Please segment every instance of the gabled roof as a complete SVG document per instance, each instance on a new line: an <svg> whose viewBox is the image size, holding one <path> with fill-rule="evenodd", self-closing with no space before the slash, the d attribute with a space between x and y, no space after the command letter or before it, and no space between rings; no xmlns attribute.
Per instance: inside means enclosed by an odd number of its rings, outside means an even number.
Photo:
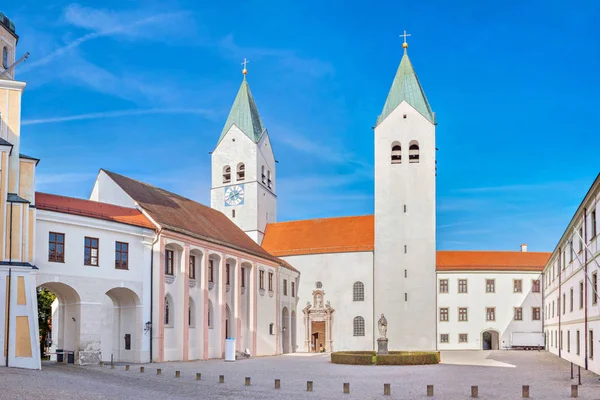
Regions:
<svg viewBox="0 0 600 400"><path fill-rule="evenodd" d="M405 101L431 122L435 123L434 115L430 107L408 55L405 47L404 53L389 92L382 112L377 120L377 126L397 107L404 101Z"/></svg>
<svg viewBox="0 0 600 400"><path fill-rule="evenodd" d="M374 251L374 218L372 214L366 216L357 216L319 219L274 223L268 224L265 233L262 246L273 255L280 256L285 256L309 254Z"/></svg>
<svg viewBox="0 0 600 400"><path fill-rule="evenodd" d="M550 257L551 253L547 252L496 251L437 251L437 271L475 271L480 270L491 271L542 271L547 262Z"/></svg>
<svg viewBox="0 0 600 400"><path fill-rule="evenodd" d="M236 125L239 129L255 143L259 141L265 131L265 129L260 118L257 107L254 100L247 81L244 75L244 79L237 94L219 139L218 144L230 129L232 125Z"/></svg>
<svg viewBox="0 0 600 400"><path fill-rule="evenodd" d="M256 243L232 221L221 212L186 198L160 188L102 169L109 177L143 209L147 212L152 219L164 229L179 233L244 252L279 263L280 261Z"/></svg>
<svg viewBox="0 0 600 400"><path fill-rule="evenodd" d="M138 209L120 206L88 200L45 193L35 192L35 201L37 209L57 212L94 218L117 222L151 229L155 229L155 226Z"/></svg>

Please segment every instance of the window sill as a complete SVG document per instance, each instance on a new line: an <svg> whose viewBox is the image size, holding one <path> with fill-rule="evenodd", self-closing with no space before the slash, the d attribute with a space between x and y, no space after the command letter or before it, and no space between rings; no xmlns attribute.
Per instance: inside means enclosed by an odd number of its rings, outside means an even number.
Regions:
<svg viewBox="0 0 600 400"><path fill-rule="evenodd" d="M167 328L173 328L173 325L169 325L165 324L164 327Z"/></svg>
<svg viewBox="0 0 600 400"><path fill-rule="evenodd" d="M246 289L243 285L241 288L241 292L242 296L244 293L245 295Z"/></svg>
<svg viewBox="0 0 600 400"><path fill-rule="evenodd" d="M194 279L189 279L188 285L191 289L192 288L196 286L196 280Z"/></svg>
<svg viewBox="0 0 600 400"><path fill-rule="evenodd" d="M172 284L175 280L175 276L173 275L165 275L165 282L168 284Z"/></svg>
<svg viewBox="0 0 600 400"><path fill-rule="evenodd" d="M209 281L208 284L209 291L210 290L212 290L214 288L215 284L213 281Z"/></svg>
<svg viewBox="0 0 600 400"><path fill-rule="evenodd" d="M231 288L231 285L230 284L226 284L226 292L230 292Z"/></svg>
<svg viewBox="0 0 600 400"><path fill-rule="evenodd" d="M63 259L62 261L56 260L48 260L48 262L61 263L63 263L64 265L65 261Z"/></svg>
<svg viewBox="0 0 600 400"><path fill-rule="evenodd" d="M85 264L84 265L84 266L89 267L99 267L99 265Z"/></svg>
<svg viewBox="0 0 600 400"><path fill-rule="evenodd" d="M269 297L273 297L274 295L274 291L273 290L269 290Z"/></svg>
<svg viewBox="0 0 600 400"><path fill-rule="evenodd" d="M262 296L264 296L265 293L265 289L259 289L259 294Z"/></svg>

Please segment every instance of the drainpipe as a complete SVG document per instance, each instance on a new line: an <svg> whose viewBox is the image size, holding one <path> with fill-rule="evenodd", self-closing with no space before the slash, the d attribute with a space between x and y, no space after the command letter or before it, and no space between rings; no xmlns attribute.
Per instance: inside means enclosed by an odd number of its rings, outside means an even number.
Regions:
<svg viewBox="0 0 600 400"><path fill-rule="evenodd" d="M584 341L585 339L584 348L585 353L584 358L584 366L587 371L588 367L588 262L587 239L587 208L584 208L583 223L583 232L584 264L584 276L585 274L584 283Z"/></svg>
<svg viewBox="0 0 600 400"><path fill-rule="evenodd" d="M373 351L377 351L377 349L375 345L376 331L376 323L375 321L377 320L375 312L376 307L375 302L375 271L376 265L375 260L376 254L374 248L373 253L373 258L372 281L372 294L373 298L372 305L373 303L372 310L372 331L373 335L372 340Z"/></svg>
<svg viewBox="0 0 600 400"><path fill-rule="evenodd" d="M559 338L558 355L560 359L562 351L563 337L561 327L561 315L563 308L566 304L563 304L562 289L562 285L563 261L564 263L563 257L562 248L559 247L559 255L558 259L559 265L559 276L558 299L558 305L559 303L558 312L558 330Z"/></svg>
<svg viewBox="0 0 600 400"><path fill-rule="evenodd" d="M12 268L9 268L8 282L7 297L7 303L6 336L5 366L8 367L9 365L9 358L10 346L9 342L10 336L10 321L11 299L12 273Z"/></svg>
<svg viewBox="0 0 600 400"><path fill-rule="evenodd" d="M544 342L545 340L544 347L547 351L549 347L547 342L547 338L545 332L546 304L545 294L546 276L546 272L545 274L543 270L540 279L541 293L542 299L541 306L542 304L541 310L542 328L542 332L544 335Z"/></svg>
<svg viewBox="0 0 600 400"><path fill-rule="evenodd" d="M156 235L151 245L150 273L150 328L149 332L150 336L150 362L153 362L153 262L154 246L158 240L160 235L162 231L162 227Z"/></svg>
<svg viewBox="0 0 600 400"><path fill-rule="evenodd" d="M13 219L13 204L11 201L10 206L10 219L9 242L9 264L12 264L12 231L13 223L12 225Z"/></svg>

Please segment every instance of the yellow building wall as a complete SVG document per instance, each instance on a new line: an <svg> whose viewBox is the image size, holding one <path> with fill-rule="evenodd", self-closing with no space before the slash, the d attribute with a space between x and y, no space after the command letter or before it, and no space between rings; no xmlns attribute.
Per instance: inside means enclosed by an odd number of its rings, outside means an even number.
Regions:
<svg viewBox="0 0 600 400"><path fill-rule="evenodd" d="M21 220L22 205L17 203L8 204L6 208L7 227L6 236L5 258L9 258L15 261L20 260L19 256L21 233ZM11 206L12 208L12 224L10 224L11 218ZM10 225L12 225L12 233L11 229ZM11 233L12 235L12 241L11 238Z"/></svg>
<svg viewBox="0 0 600 400"><path fill-rule="evenodd" d="M8 97L9 99L7 112L8 118L4 120L8 128L7 140L14 146L9 162L10 166L9 170L8 191L10 193L18 193L17 181L19 170L20 119L21 109L21 91L17 90L8 90Z"/></svg>
<svg viewBox="0 0 600 400"><path fill-rule="evenodd" d="M1 152L0 177L0 260L5 258L4 255L4 249L1 245L4 239L5 235L5 231L1 227L5 227L5 216L7 192L6 189L7 186L6 181L6 172L8 168L8 156L6 151ZM0 93L0 98L2 97Z"/></svg>
<svg viewBox="0 0 600 400"><path fill-rule="evenodd" d="M29 321L27 316L16 316L16 330L15 337L16 335L15 357L32 357L32 352L31 339L29 325Z"/></svg>
<svg viewBox="0 0 600 400"><path fill-rule="evenodd" d="M20 160L20 167L19 188L18 195L23 198L33 203L34 201L34 183L35 163L29 160Z"/></svg>
<svg viewBox="0 0 600 400"><path fill-rule="evenodd" d="M25 305L27 304L26 300L25 283L25 278L22 276L18 276L17 283L17 305Z"/></svg>
<svg viewBox="0 0 600 400"><path fill-rule="evenodd" d="M28 242L27 240L28 246L28 257L26 261L29 262L33 262L34 243L35 217L35 210L31 208L29 208L29 219Z"/></svg>

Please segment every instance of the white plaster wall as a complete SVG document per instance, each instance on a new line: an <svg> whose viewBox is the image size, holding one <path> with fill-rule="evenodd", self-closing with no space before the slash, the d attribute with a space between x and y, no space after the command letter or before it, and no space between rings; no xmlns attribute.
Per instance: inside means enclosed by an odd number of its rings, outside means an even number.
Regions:
<svg viewBox="0 0 600 400"><path fill-rule="evenodd" d="M108 361L118 345L124 346L124 333L132 334L132 349L128 351L121 351L119 357L124 361L149 361L149 335L144 332L144 322L150 320L149 291L150 273L150 249L149 244L155 234L151 230L109 221L42 210L37 210L37 218L35 264L39 269L37 276L37 285L47 286L61 297L61 284L69 286L78 294L80 303L67 306L60 321L67 325L56 329L64 329L66 339L77 335L80 349L86 348L92 351L101 351L102 360ZM65 233L65 263L48 262L48 240L49 232ZM99 238L99 267L84 265L84 236ZM125 242L129 244L129 270L115 270L115 241ZM112 289L118 289L112 295L122 306L131 307L131 302L139 302L132 315L121 309L122 317L115 322L114 304L106 293ZM129 289L136 296L128 296L121 288ZM77 342L76 338L67 339L71 346Z"/></svg>
<svg viewBox="0 0 600 400"><path fill-rule="evenodd" d="M435 155L435 126L404 101L388 117L375 128L375 288L375 313L377 317L384 313L388 322L389 350L432 350L436 348L435 328L436 324L435 310L436 306L436 239L435 222L436 218ZM420 148L420 163L409 163L409 145L412 140L418 140ZM399 141L402 148L402 164L391 164L391 148L394 141Z"/></svg>
<svg viewBox="0 0 600 400"><path fill-rule="evenodd" d="M543 296L541 292L537 293L532 292L533 280L541 279L541 275L536 272L531 273L515 272L508 273L488 272L458 272L438 273L438 282L442 279L448 279L449 285L448 293L438 293L438 339L438 346L440 350L458 349L482 349L482 343L481 336L484 331L493 330L499 332L499 348L509 348L512 344L512 333L517 332L542 332L542 320L532 320L532 307L542 307ZM468 322L458 321L458 307L468 307ZM439 308L449 307L449 321L445 322L439 321ZM467 293L458 293L458 279L467 279ZM486 293L486 279L495 279L495 293ZM486 321L486 311L487 307L495 307L495 321ZM522 321L514 321L514 307L521 307L523 312ZM522 293L515 293L513 283L515 279L522 279ZM468 334L468 343L459 343L459 334ZM440 334L449 334L449 343L440 343Z"/></svg>
<svg viewBox="0 0 600 400"><path fill-rule="evenodd" d="M279 345L279 352L284 354L284 341L287 340L289 344L288 353L296 352L301 348L297 340L294 347L293 338L297 333L298 314L297 310L298 298L298 283L300 274L287 268L280 268L279 281L279 289L278 293L279 303L279 327L286 327L285 332L280 332ZM295 296L292 297L291 285L293 281L295 285ZM287 292L285 295L283 289L284 281L287 281ZM283 312L284 308L287 308L288 312L287 318L284 318ZM293 327L296 327L296 331L294 331ZM293 318L294 314L297 318Z"/></svg>
<svg viewBox="0 0 600 400"><path fill-rule="evenodd" d="M125 207L135 208L136 206L134 200L115 183L105 172L101 170L96 179L92 192L90 196L90 200L118 205Z"/></svg>
<svg viewBox="0 0 600 400"><path fill-rule="evenodd" d="M257 301L257 340L256 355L260 356L267 355L273 355L277 353L277 336L282 326L277 327L277 303L278 299L276 294L277 290L277 276L275 267L259 264L258 269L265 269L265 291L258 290ZM270 293L268 289L268 272L272 272L275 274L273 278L273 292ZM276 324L273 336L269 332L269 325L272 323ZM257 271L256 278L256 287L259 288L260 275Z"/></svg>
<svg viewBox="0 0 600 400"><path fill-rule="evenodd" d="M306 327L302 310L308 302L313 303L313 291L318 280L323 284L322 288L325 292L324 301L330 301L332 308L336 310L333 315L332 334L332 343L333 351L350 350L373 350L373 334L374 330L373 309L373 252L354 252L352 253L338 253L303 255L282 257L302 273L298 288L297 327L296 332L298 351L303 352L308 350L305 345ZM355 316L362 316L365 321L365 336L353 336L353 321ZM365 289L365 301L359 302L353 301L353 284L358 281L363 282Z"/></svg>

